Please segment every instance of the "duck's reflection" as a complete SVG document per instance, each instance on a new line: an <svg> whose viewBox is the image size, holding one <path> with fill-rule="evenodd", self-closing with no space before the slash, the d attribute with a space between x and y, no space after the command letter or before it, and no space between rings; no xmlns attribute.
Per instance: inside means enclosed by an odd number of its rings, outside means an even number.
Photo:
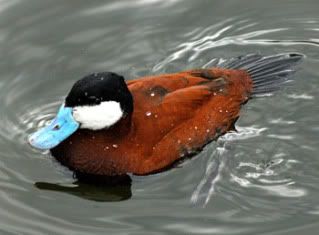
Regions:
<svg viewBox="0 0 319 235"><path fill-rule="evenodd" d="M65 184L42 182L36 182L35 187L42 190L48 190L66 193L83 198L84 199L102 202L108 202L121 201L130 199L132 195L131 188L131 179L128 175L113 177L94 177L94 179L89 176L84 177L83 175L77 175L77 181L71 184Z"/></svg>

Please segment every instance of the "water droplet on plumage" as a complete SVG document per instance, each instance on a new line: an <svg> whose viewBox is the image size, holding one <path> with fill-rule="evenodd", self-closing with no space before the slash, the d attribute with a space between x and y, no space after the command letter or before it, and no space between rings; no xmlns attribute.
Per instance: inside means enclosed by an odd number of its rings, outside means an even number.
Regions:
<svg viewBox="0 0 319 235"><path fill-rule="evenodd" d="M146 112L145 116L146 115L147 116L151 116L152 113L150 111Z"/></svg>
<svg viewBox="0 0 319 235"><path fill-rule="evenodd" d="M155 93L153 92L149 95L153 97L155 96Z"/></svg>
<svg viewBox="0 0 319 235"><path fill-rule="evenodd" d="M116 144L111 145L114 147L112 148L118 148L118 145Z"/></svg>

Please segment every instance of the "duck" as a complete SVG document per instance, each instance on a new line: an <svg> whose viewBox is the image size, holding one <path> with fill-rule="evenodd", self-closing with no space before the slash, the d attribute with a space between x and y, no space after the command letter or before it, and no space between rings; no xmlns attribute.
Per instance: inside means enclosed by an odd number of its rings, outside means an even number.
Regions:
<svg viewBox="0 0 319 235"><path fill-rule="evenodd" d="M123 76L113 72L99 72L90 74L75 82L51 123L29 136L28 141L32 147L42 150L50 150L51 154L58 162L79 174L98 176L119 176L128 174L139 175L147 175L161 172L171 168L178 162L201 151L205 145L232 130L240 114L241 107L253 98L270 94L280 89L284 83L288 82L295 71L295 67L303 59L303 54L293 53L286 53L267 56L252 54L219 61L215 67L194 69L169 74L153 75L126 81Z"/></svg>

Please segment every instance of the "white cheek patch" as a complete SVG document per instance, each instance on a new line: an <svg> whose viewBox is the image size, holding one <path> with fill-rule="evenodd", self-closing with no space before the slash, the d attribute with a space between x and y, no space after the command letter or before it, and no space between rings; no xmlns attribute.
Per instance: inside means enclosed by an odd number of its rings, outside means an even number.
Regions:
<svg viewBox="0 0 319 235"><path fill-rule="evenodd" d="M109 127L113 125L121 119L123 115L123 112L121 108L119 103L115 101L105 101L98 105L88 106L79 106L73 108L73 116L75 120L81 124L80 128L84 128L93 130L97 130Z"/></svg>

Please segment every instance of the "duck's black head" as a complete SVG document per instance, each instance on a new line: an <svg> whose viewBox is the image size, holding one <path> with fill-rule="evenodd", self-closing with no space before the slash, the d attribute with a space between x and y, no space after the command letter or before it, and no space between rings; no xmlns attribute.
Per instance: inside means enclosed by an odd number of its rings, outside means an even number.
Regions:
<svg viewBox="0 0 319 235"><path fill-rule="evenodd" d="M61 107L55 119L47 126L33 134L29 137L29 141L32 146L42 149L50 149L56 146L80 128L95 130L99 130L110 127L126 116L133 112L133 99L123 77L114 73L108 72L104 72L100 73L96 73L86 76L75 83L67 96L64 103Z"/></svg>
<svg viewBox="0 0 319 235"><path fill-rule="evenodd" d="M79 127L93 130L97 130L109 127L113 125L123 117L133 112L133 99L131 94L128 89L123 77L114 73L108 72L104 72L102 73L97 73L91 74L81 79L74 84L65 101L65 106L73 108L73 118L82 125Z"/></svg>
<svg viewBox="0 0 319 235"><path fill-rule="evenodd" d="M123 76L110 72L103 72L99 73L94 73L84 77L75 83L67 96L65 100L65 107L95 106L102 104L100 103L111 101L118 102L125 113L131 113L133 110L133 103L132 96L128 89Z"/></svg>

